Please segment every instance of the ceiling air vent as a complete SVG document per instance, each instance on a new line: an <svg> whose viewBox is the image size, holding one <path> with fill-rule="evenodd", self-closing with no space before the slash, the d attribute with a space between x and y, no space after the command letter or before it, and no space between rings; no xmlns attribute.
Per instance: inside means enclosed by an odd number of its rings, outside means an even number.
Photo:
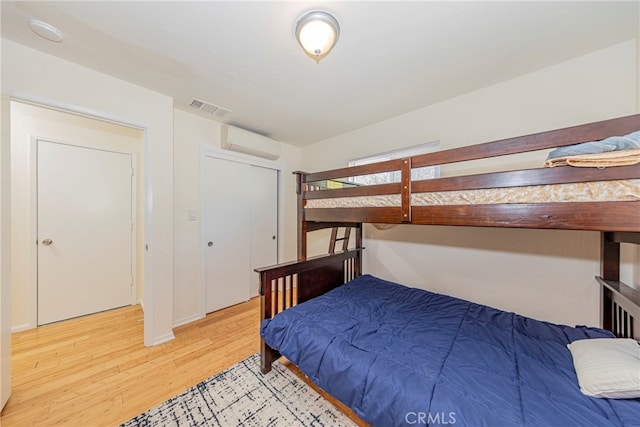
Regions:
<svg viewBox="0 0 640 427"><path fill-rule="evenodd" d="M194 98L193 97L188 107L199 110L206 113L211 114L219 118L226 116L226 115L232 111L216 105Z"/></svg>

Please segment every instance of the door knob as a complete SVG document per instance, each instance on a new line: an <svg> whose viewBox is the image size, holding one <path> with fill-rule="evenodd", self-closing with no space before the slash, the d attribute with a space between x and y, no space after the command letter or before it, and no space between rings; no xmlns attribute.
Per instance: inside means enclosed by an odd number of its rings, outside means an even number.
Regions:
<svg viewBox="0 0 640 427"><path fill-rule="evenodd" d="M207 245L210 247L214 246L213 245L213 242L211 241L209 241Z"/></svg>
<svg viewBox="0 0 640 427"><path fill-rule="evenodd" d="M42 242L42 243L44 246L48 246L52 244L54 242L50 239L44 239Z"/></svg>
<svg viewBox="0 0 640 427"><path fill-rule="evenodd" d="M276 240L276 236L274 236L276 235L272 236L272 240Z"/></svg>

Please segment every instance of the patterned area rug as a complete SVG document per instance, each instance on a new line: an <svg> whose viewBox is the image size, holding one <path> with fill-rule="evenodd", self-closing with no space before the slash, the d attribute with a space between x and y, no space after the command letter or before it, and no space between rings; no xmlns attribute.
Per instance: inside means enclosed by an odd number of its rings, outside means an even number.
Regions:
<svg viewBox="0 0 640 427"><path fill-rule="evenodd" d="M326 427L355 426L355 423L279 362L274 363L272 371L264 376L260 370L260 354L254 354L248 358L140 415L124 423L120 427L149 426L219 426L223 427L240 426L285 426L289 427L300 426Z"/></svg>

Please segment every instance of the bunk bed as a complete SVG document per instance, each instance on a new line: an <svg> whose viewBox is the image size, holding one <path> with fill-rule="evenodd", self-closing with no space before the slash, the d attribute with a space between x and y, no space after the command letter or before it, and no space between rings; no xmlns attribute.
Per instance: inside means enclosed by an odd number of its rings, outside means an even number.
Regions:
<svg viewBox="0 0 640 427"><path fill-rule="evenodd" d="M265 374L281 353L300 368L317 385L354 410L364 420L375 425L447 424L474 425L640 425L640 394L617 394L586 395L588 387L578 380L574 365L578 363L574 342L633 343L631 352L640 354L636 340L640 338L640 292L620 281L620 249L622 243L640 244L640 149L624 150L621 163L608 163L619 153L587 154L588 167L565 166L461 175L412 182L411 169L545 150L579 147L640 130L640 114L535 134L367 165L314 173L297 172L298 222L298 261L257 269L261 282L261 364ZM603 329L550 324L447 296L407 287L362 274L362 223L504 227L599 231L601 235L601 273L595 280L602 292L601 318ZM307 259L307 233L331 228L329 255ZM399 182L363 186L354 184L353 176L399 171ZM341 251L335 251L338 226L355 232L355 247L349 248L346 232Z"/></svg>

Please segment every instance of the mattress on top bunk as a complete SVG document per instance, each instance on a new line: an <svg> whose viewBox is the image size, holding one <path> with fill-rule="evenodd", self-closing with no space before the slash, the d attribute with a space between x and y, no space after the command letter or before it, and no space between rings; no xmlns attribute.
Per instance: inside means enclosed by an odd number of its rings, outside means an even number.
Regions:
<svg viewBox="0 0 640 427"><path fill-rule="evenodd" d="M618 180L529 186L453 191L415 193L411 194L411 205L416 206L520 203L548 203L581 202L640 201L640 179ZM389 195L347 197L316 199L309 199L306 203L306 208L327 208L386 207L401 207L401 198L399 194Z"/></svg>
<svg viewBox="0 0 640 427"><path fill-rule="evenodd" d="M420 417L442 424L500 426L611 426L639 425L640 399L628 400L599 399L586 396L580 391L567 344L578 339L612 337L612 333L596 328L563 326L539 321L455 298L407 287L365 275L351 282L263 321L260 332L266 343L293 362L316 384L351 408L364 420L376 426L415 425Z"/></svg>

